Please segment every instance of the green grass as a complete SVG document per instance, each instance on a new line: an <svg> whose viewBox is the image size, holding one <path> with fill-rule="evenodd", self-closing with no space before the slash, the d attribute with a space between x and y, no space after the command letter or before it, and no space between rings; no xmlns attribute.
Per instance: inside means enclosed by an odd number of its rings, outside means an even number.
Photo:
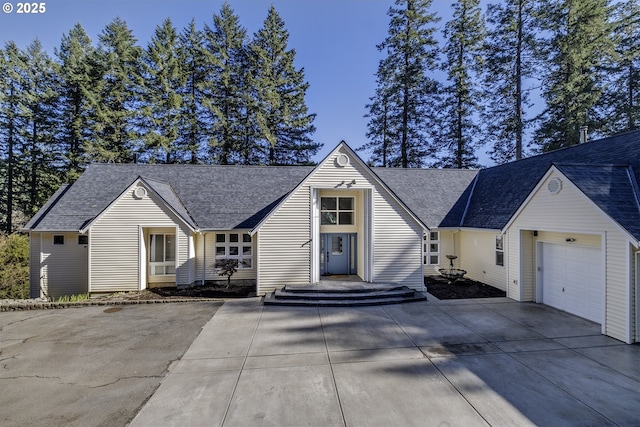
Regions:
<svg viewBox="0 0 640 427"><path fill-rule="evenodd" d="M72 295L68 295L60 297L54 300L54 302L60 303L85 301L89 299L89 293L85 293L85 294Z"/></svg>

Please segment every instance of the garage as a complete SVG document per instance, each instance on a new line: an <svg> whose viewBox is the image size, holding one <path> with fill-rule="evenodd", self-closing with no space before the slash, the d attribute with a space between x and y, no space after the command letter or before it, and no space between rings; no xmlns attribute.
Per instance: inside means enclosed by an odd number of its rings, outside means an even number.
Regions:
<svg viewBox="0 0 640 427"><path fill-rule="evenodd" d="M542 262L540 268L541 285L538 289L538 301L556 308L601 324L604 322L604 301L605 300L603 265L601 249L597 247L541 242L540 246Z"/></svg>

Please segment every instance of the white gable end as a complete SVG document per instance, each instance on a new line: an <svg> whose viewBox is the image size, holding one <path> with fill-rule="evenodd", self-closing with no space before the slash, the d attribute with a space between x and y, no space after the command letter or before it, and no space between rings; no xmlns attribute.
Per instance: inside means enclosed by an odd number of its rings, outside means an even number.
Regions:
<svg viewBox="0 0 640 427"><path fill-rule="evenodd" d="M318 263L323 263L321 234L335 232L349 233L354 238L351 264L357 265L357 273L360 278L367 281L402 283L420 290L423 285L421 242L424 227L402 203L395 197L346 144L340 144L256 229L259 235L259 265L258 280L260 293L268 292L285 284L302 285L314 282L320 275ZM354 200L354 221L347 226L321 224L320 200L324 197L348 197Z"/></svg>

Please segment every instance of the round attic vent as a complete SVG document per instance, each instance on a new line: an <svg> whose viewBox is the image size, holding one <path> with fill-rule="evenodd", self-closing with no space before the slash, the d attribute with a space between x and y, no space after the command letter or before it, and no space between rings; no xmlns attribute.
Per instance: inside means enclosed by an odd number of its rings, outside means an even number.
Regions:
<svg viewBox="0 0 640 427"><path fill-rule="evenodd" d="M548 181L547 186L547 190L552 194L556 194L560 192L562 188L562 181L557 178L553 178Z"/></svg>
<svg viewBox="0 0 640 427"><path fill-rule="evenodd" d="M342 153L336 157L336 164L341 167L344 167L348 165L350 160L349 161L349 157L346 154Z"/></svg>
<svg viewBox="0 0 640 427"><path fill-rule="evenodd" d="M134 191L134 196L135 198L140 199L144 198L147 194L147 192L145 188L143 187L136 187Z"/></svg>

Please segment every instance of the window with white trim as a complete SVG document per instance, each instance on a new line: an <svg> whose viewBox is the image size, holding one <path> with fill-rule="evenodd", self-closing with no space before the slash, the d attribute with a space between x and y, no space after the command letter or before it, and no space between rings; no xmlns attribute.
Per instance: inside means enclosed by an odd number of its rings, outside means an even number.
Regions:
<svg viewBox="0 0 640 427"><path fill-rule="evenodd" d="M176 271L176 238L175 234L150 234L149 255L149 260L150 274L155 276L164 275L174 275Z"/></svg>
<svg viewBox="0 0 640 427"><path fill-rule="evenodd" d="M424 265L440 265L440 246L439 231L431 231L423 236L424 244Z"/></svg>
<svg viewBox="0 0 640 427"><path fill-rule="evenodd" d="M354 206L355 204L353 197L321 197L321 225L351 225L355 224Z"/></svg>
<svg viewBox="0 0 640 427"><path fill-rule="evenodd" d="M215 255L216 261L224 259L234 259L238 260L238 270L253 268L253 253L252 236L247 233L229 232L227 233L216 233L215 250Z"/></svg>
<svg viewBox="0 0 640 427"><path fill-rule="evenodd" d="M499 266L504 266L504 248L503 235L497 235L495 241L495 253L496 265Z"/></svg>

